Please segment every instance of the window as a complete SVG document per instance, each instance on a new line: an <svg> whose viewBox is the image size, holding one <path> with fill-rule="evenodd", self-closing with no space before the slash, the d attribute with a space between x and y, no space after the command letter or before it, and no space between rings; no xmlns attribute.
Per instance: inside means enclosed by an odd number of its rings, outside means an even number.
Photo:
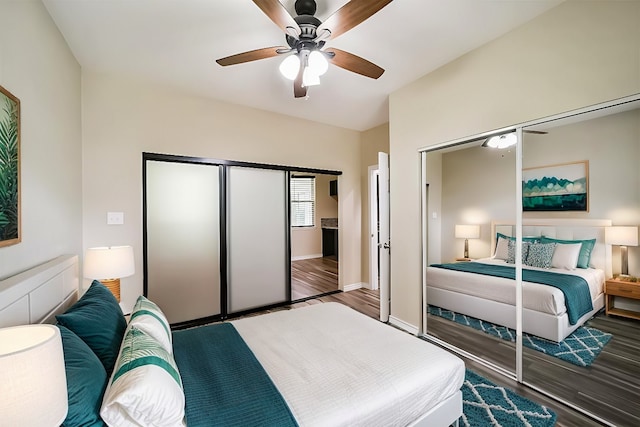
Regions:
<svg viewBox="0 0 640 427"><path fill-rule="evenodd" d="M311 227L315 225L315 177L311 176L296 176L291 178L290 184L291 200L291 223L292 227Z"/></svg>

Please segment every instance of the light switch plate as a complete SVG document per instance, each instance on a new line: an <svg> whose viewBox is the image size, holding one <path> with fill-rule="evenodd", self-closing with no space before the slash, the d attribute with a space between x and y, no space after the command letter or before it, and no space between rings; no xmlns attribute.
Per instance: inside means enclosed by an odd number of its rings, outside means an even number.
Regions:
<svg viewBox="0 0 640 427"><path fill-rule="evenodd" d="M124 213L122 212L107 212L107 224L110 225L123 225L124 223Z"/></svg>

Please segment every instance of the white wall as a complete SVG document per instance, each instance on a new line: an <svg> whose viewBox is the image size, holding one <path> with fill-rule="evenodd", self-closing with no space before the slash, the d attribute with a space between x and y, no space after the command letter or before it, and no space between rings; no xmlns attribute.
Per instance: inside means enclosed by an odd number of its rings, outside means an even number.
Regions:
<svg viewBox="0 0 640 427"><path fill-rule="evenodd" d="M106 245L131 244L134 248L136 259L136 275L122 280L123 306L131 305L142 292L142 151L335 170L341 170L339 207L341 267L339 273L340 287L360 282L360 140L357 132L184 94L161 85L90 72L83 72L82 81L83 151L83 212L84 248ZM125 213L125 224L120 226L106 225L107 211L120 211Z"/></svg>
<svg viewBox="0 0 640 427"><path fill-rule="evenodd" d="M602 102L640 92L640 2L597 2L567 1L508 34L450 63L392 94L390 98L391 236L395 248L391 268L391 316L416 326L420 324L421 278L420 225L420 165L418 152L420 148Z"/></svg>
<svg viewBox="0 0 640 427"><path fill-rule="evenodd" d="M80 253L82 248L81 221L82 210L80 92L80 68L44 7L39 1L0 1L0 85L20 99L21 113L21 191L22 213L22 243L0 248L0 278L7 277L66 253Z"/></svg>

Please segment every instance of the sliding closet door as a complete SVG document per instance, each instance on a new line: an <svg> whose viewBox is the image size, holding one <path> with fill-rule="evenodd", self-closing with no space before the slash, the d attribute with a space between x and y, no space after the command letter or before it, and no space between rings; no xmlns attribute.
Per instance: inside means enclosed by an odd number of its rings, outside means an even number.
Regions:
<svg viewBox="0 0 640 427"><path fill-rule="evenodd" d="M285 171L239 167L228 167L227 172L227 206L228 254L228 309L231 314L258 307L285 302L290 299L290 271L287 187L287 175Z"/></svg>
<svg viewBox="0 0 640 427"><path fill-rule="evenodd" d="M146 160L146 292L148 297L159 305L171 323L183 322L221 314L220 291L220 264L219 260L220 234L219 194L220 166Z"/></svg>

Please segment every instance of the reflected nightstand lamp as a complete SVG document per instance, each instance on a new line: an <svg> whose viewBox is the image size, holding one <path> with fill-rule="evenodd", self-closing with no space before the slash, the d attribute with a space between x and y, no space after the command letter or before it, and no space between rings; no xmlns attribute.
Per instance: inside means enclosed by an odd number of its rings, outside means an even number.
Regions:
<svg viewBox="0 0 640 427"><path fill-rule="evenodd" d="M455 225L455 238L465 238L464 247L464 255L463 259L469 259L468 239L476 239L480 237L480 225Z"/></svg>
<svg viewBox="0 0 640 427"><path fill-rule="evenodd" d="M47 426L59 426L65 420L68 410L66 374L60 330L55 325L35 324L0 329L0 379L0 424L8 426L34 427Z"/></svg>
<svg viewBox="0 0 640 427"><path fill-rule="evenodd" d="M84 261L84 277L92 280L97 279L109 289L114 295L119 303L120 301L120 278L128 277L134 274L135 270L133 250L132 246L113 246L111 247L96 247L87 249Z"/></svg>
<svg viewBox="0 0 640 427"><path fill-rule="evenodd" d="M628 246L638 246L638 227L634 226L614 226L605 228L605 244L620 246L621 254L621 276L628 276L628 254L627 252Z"/></svg>

